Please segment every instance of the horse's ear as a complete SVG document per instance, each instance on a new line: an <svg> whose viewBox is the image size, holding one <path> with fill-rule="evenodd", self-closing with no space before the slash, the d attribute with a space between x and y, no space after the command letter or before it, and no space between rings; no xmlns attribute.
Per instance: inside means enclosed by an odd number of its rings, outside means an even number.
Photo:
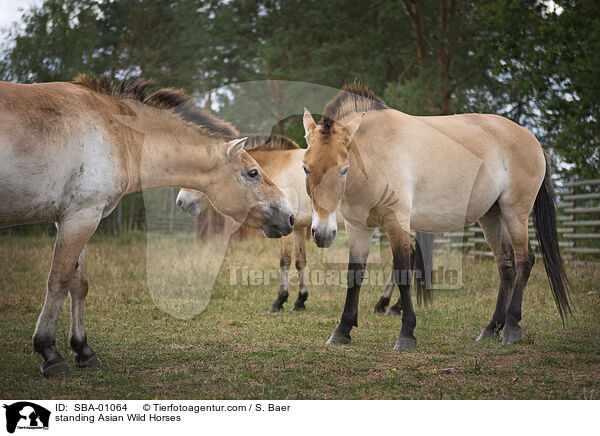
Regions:
<svg viewBox="0 0 600 436"><path fill-rule="evenodd" d="M226 154L229 159L233 158L233 157L237 152L243 148L247 139L247 137L243 137L245 138L236 139L228 142L226 146L227 148Z"/></svg>
<svg viewBox="0 0 600 436"><path fill-rule="evenodd" d="M348 133L348 137L349 141L351 140L356 132L360 126L362 119L366 112L362 112L351 120L348 124L345 125L346 130L347 128Z"/></svg>
<svg viewBox="0 0 600 436"><path fill-rule="evenodd" d="M303 120L303 124L305 132L305 135L308 135L310 133L317 127L315 122L311 114L307 108L305 106L304 111Z"/></svg>

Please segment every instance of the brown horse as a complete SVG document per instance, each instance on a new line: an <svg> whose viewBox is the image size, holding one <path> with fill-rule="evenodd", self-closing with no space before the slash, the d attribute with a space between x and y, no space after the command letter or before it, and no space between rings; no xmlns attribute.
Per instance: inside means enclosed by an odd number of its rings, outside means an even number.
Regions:
<svg viewBox="0 0 600 436"><path fill-rule="evenodd" d="M99 365L99 359L87 343L83 312L88 286L85 264L85 247L101 219L109 214L125 194L144 189L166 187L188 187L204 192L219 211L235 219L263 229L268 236L279 237L291 233L294 219L291 206L282 193L247 153L241 149L244 142L233 127L207 112L195 109L190 97L179 91L164 88L149 95L150 81L123 82L117 89L107 77L96 79L81 75L72 83L54 83L27 85L0 82L0 227L46 221L55 222L58 230L44 306L38 320L33 338L34 350L43 356L41 371L46 376L69 372L68 367L55 346L56 327L63 300L69 292L71 299L71 326L69 344L75 355L75 364L80 367Z"/></svg>
<svg viewBox="0 0 600 436"><path fill-rule="evenodd" d="M410 228L427 232L445 232L478 221L495 256L501 280L496 309L491 320L477 339L485 339L504 329L503 344L511 344L521 339L520 319L522 298L535 258L528 239L527 219L533 209L536 230L551 287L561 316L570 312L567 281L557 242L555 196L551 181L549 161L533 134L507 119L493 115L474 114L424 117L411 116L390 108L372 92L358 85L345 87L324 109L322 121L317 125L306 108L303 121L308 145L304 160L307 190L314 210L312 232L316 244L321 247L330 245L336 234L336 214L340 208L345 220L350 249L347 298L340 323L327 343L350 343L350 330L357 325L359 292L374 227L385 228L392 245L395 277L401 296L397 306L402 308L402 327L394 349L408 350L416 346L414 331L416 320L410 294L410 278L414 257L410 241Z"/></svg>
<svg viewBox="0 0 600 436"><path fill-rule="evenodd" d="M277 297L269 309L270 313L280 312L289 295L289 271L292 261L292 244L295 248L295 264L299 277L299 294L290 311L304 311L308 293L305 270L306 264L306 232L311 226L313 220L310 200L306 191L305 175L302 168L305 150L300 148L295 142L286 136L275 134L248 134L244 147L283 192L294 207L295 222L293 234L280 238L280 284ZM425 279L430 277L433 249L433 239L428 234L417 233L416 238L417 244L416 267L422 279L416 280L419 301L429 302L432 298L430 281ZM182 188L177 196L176 205L193 216L197 216L209 203L205 195L197 191ZM386 312L394 286L392 273L384 290L373 311L375 313L385 313L389 315L401 315L401 307L393 306ZM337 224L344 226L343 219L339 215Z"/></svg>

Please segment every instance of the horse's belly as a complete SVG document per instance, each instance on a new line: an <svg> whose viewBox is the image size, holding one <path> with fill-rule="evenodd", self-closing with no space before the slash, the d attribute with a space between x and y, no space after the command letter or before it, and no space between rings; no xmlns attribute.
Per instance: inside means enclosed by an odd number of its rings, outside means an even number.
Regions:
<svg viewBox="0 0 600 436"><path fill-rule="evenodd" d="M17 225L22 225L37 222L57 222L60 213L56 202L52 201L39 201L25 204L17 199L4 203L0 209L0 227L7 227Z"/></svg>
<svg viewBox="0 0 600 436"><path fill-rule="evenodd" d="M5 161L5 165L0 164L0 226L9 226L44 221L56 221L60 213L61 197L54 190L55 184L52 179L45 174L44 168L38 167L33 168L18 162L10 162L12 165L7 165L9 162Z"/></svg>

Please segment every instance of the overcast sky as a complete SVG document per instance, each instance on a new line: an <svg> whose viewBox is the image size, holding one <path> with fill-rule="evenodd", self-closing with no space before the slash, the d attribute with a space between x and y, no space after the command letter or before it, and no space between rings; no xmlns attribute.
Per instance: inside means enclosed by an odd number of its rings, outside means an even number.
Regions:
<svg viewBox="0 0 600 436"><path fill-rule="evenodd" d="M8 27L11 23L20 19L22 12L18 9L22 9L24 10L29 9L31 5L38 6L42 4L43 0L0 0L0 28L4 28Z"/></svg>

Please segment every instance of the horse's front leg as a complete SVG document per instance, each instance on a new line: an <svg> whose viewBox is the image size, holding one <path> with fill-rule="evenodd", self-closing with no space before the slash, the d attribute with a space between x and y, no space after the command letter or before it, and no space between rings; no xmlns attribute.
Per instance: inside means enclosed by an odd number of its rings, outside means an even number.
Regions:
<svg viewBox="0 0 600 436"><path fill-rule="evenodd" d="M411 293L412 270L414 263L414 251L412 247L408 227L405 229L395 223L391 223L387 230L392 248L394 264L394 280L400 291L400 298L395 306L399 308L402 312L402 327L394 347L395 350L409 350L415 348L416 344L416 339L414 335L414 330L416 326L416 317L412 302Z"/></svg>
<svg viewBox="0 0 600 436"><path fill-rule="evenodd" d="M85 260L85 253L86 249L84 248L79 257L69 292L71 301L71 321L69 343L71 349L75 355L74 359L76 367L100 367L100 362L95 353L87 343L87 337L84 320L84 305L88 290L88 284Z"/></svg>
<svg viewBox="0 0 600 436"><path fill-rule="evenodd" d="M346 300L344 309L340 323L327 342L329 344L346 344L351 342L350 332L353 327L358 325L358 308L360 288L363 280L366 263L368 256L371 239L375 229L362 226L356 226L346 222L346 229L349 246L348 284Z"/></svg>
<svg viewBox="0 0 600 436"><path fill-rule="evenodd" d="M98 224L101 214L88 211L80 211L62 219L57 226L57 235L50 274L47 283L47 293L43 308L38 319L33 339L34 350L44 358L40 370L45 377L61 374L69 374L69 368L57 349L55 339L58 320L62 304L72 283L76 265L81 253Z"/></svg>
<svg viewBox="0 0 600 436"><path fill-rule="evenodd" d="M292 235L290 235L280 238L280 247L281 251L280 260L280 284L278 293L276 299L270 308L269 313L281 312L283 309L283 304L287 301L289 293L289 270L291 263Z"/></svg>

